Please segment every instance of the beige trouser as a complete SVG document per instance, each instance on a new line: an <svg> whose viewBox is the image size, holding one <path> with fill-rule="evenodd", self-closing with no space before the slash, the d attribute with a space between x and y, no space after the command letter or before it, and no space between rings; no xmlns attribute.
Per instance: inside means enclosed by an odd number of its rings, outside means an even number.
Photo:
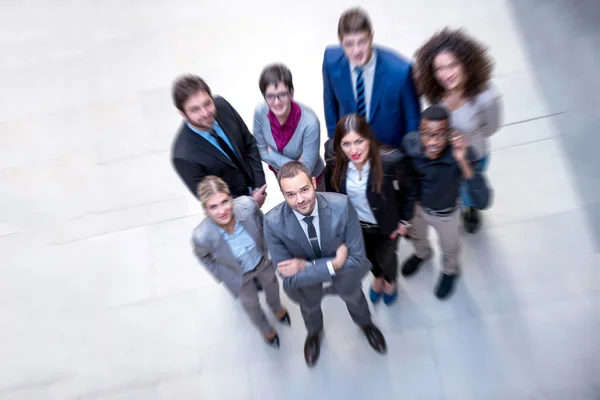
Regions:
<svg viewBox="0 0 600 400"><path fill-rule="evenodd" d="M239 293L239 297L246 312L256 327L260 330L263 335L268 334L274 330L271 326L260 305L259 301L258 290L254 278L259 281L265 293L267 303L274 314L278 313L281 309L279 286L274 267L271 260L263 259L259 266L253 271L244 274L242 287Z"/></svg>
<svg viewBox="0 0 600 400"><path fill-rule="evenodd" d="M437 231L443 256L442 257L442 273L450 275L458 274L460 271L459 263L460 243L460 235L459 231L460 223L460 207L450 214L443 216L432 215L427 213L417 203L415 210L411 235L412 243L414 247L416 256L422 259L427 259L431 257L432 252L428 236L428 227L431 226Z"/></svg>

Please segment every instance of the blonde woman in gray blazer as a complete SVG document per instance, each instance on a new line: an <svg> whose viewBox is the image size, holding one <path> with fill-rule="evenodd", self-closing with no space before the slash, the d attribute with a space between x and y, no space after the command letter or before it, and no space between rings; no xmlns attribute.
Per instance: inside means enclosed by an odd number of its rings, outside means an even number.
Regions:
<svg viewBox="0 0 600 400"><path fill-rule="evenodd" d="M267 303L280 322L291 326L290 318L285 308L281 305L278 280L263 237L263 215L256 201L251 196L240 196L234 200L227 185L220 177L208 176L199 184L198 197L206 212L206 217L195 229L192 236L193 248L198 259L218 281L223 283L235 297L239 297L245 310L254 324L262 333L266 342L279 349L279 338L274 328L272 328L259 303L258 290L255 280L259 282L265 292Z"/></svg>
<svg viewBox="0 0 600 400"><path fill-rule="evenodd" d="M320 126L318 118L312 109L293 100L294 89L291 71L284 64L273 64L265 67L262 72L259 79L259 87L266 102L257 106L254 117L254 127L253 132L262 161L264 161L275 174L285 164L292 161L301 161L316 179L318 190L324 191L324 163L319 153L320 147Z"/></svg>

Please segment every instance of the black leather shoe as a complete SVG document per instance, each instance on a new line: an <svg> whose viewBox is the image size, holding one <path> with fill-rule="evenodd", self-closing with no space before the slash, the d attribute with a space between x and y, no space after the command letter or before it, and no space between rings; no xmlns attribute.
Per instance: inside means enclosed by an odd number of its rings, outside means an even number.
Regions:
<svg viewBox="0 0 600 400"><path fill-rule="evenodd" d="M290 326L291 326L291 320L288 312L286 311L284 315L279 319L279 323L280 322L285 325Z"/></svg>
<svg viewBox="0 0 600 400"><path fill-rule="evenodd" d="M321 332L312 335L308 335L305 342L304 349L304 353L306 364L310 367L314 366L318 360L320 353Z"/></svg>
<svg viewBox="0 0 600 400"><path fill-rule="evenodd" d="M281 348L280 347L280 342L279 338L277 334L275 334L275 336L271 339L270 340L266 339L265 340L266 343L271 346L277 349Z"/></svg>
<svg viewBox="0 0 600 400"><path fill-rule="evenodd" d="M413 275L419 268L421 264L422 264L424 260L420 258L413 254L412 257L405 261L403 265L401 270L401 274L406 277Z"/></svg>
<svg viewBox="0 0 600 400"><path fill-rule="evenodd" d="M448 297L452 293L454 286L454 282L456 278L456 275L449 275L442 273L437 283L435 291L435 295L438 299L442 300Z"/></svg>
<svg viewBox="0 0 600 400"><path fill-rule="evenodd" d="M387 352L387 347L385 339L383 335L379 329L375 325L371 324L363 327L361 327L367 339L370 346L377 352L383 354Z"/></svg>
<svg viewBox="0 0 600 400"><path fill-rule="evenodd" d="M481 219L479 210L471 207L467 207L463 213L462 218L465 231L472 234L477 232L479 230L481 223Z"/></svg>

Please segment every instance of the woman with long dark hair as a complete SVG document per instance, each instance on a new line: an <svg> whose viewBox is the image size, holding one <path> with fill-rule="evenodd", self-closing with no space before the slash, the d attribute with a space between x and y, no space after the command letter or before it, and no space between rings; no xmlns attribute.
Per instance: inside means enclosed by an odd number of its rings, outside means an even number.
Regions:
<svg viewBox="0 0 600 400"><path fill-rule="evenodd" d="M370 290L371 302L376 303L383 296L384 303L388 305L393 303L397 296L397 265L396 248L400 236L407 236L414 209L416 193L416 177L411 163L400 150L380 145L367 121L359 114L350 114L341 118L336 127L333 140L334 162L326 168L325 182L327 190L346 194L357 211L362 228L367 257L373 265L372 270L374 277Z"/></svg>
<svg viewBox="0 0 600 400"><path fill-rule="evenodd" d="M499 129L502 119L501 97L496 88L491 85L493 62L488 53L487 47L461 29L453 30L446 28L431 37L416 53L414 74L418 91L432 105L440 104L446 107L450 114L450 126L465 138L477 157L476 171L485 171L489 163L489 138ZM463 184L461 191L464 227L468 232L474 233L480 225L480 216Z"/></svg>

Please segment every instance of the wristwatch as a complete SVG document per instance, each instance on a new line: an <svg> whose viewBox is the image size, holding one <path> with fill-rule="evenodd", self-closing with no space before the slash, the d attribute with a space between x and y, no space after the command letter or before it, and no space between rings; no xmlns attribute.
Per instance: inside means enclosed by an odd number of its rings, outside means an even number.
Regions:
<svg viewBox="0 0 600 400"><path fill-rule="evenodd" d="M411 228L412 226L413 225L409 222L403 220L399 222L404 226L408 228Z"/></svg>

